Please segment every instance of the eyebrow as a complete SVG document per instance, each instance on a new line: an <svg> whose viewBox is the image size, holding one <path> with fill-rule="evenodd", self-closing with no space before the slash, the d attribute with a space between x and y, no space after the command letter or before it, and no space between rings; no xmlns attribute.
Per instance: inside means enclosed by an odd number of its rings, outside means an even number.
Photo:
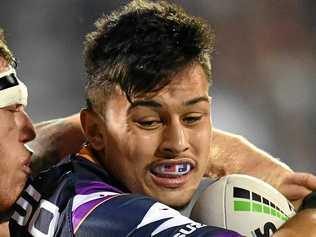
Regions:
<svg viewBox="0 0 316 237"><path fill-rule="evenodd" d="M137 100L132 103L128 109L128 111L129 111L136 107L141 106L147 107L160 108L163 106L158 102L154 100ZM201 97L194 98L184 102L183 103L184 106L191 106L198 103L202 102L206 102L209 103L209 97L205 96L199 96Z"/></svg>
<svg viewBox="0 0 316 237"><path fill-rule="evenodd" d="M141 106L146 107L161 108L162 106L161 104L156 101L152 100L139 100L132 102L129 108L128 107L128 111L129 111L136 107Z"/></svg>
<svg viewBox="0 0 316 237"><path fill-rule="evenodd" d="M209 103L209 97L207 96L199 96L201 97L194 98L190 100L184 102L183 104L186 106L190 106L201 102L205 102Z"/></svg>

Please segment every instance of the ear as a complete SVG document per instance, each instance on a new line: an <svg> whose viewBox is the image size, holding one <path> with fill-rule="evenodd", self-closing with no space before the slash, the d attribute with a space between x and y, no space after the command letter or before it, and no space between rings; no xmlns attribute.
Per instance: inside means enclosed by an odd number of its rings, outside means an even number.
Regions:
<svg viewBox="0 0 316 237"><path fill-rule="evenodd" d="M210 111L210 115L211 127L212 125L212 97L210 96L208 96L209 100Z"/></svg>
<svg viewBox="0 0 316 237"><path fill-rule="evenodd" d="M83 131L85 136L89 143L96 151L100 151L104 149L105 147L102 131L104 130L104 123L101 119L94 111L87 109L82 109L80 112L80 118Z"/></svg>
<svg viewBox="0 0 316 237"><path fill-rule="evenodd" d="M210 112L210 126L211 128L210 141L211 144L210 149L213 150L212 148L213 142L213 129L212 114L212 97L210 96L208 96L209 100Z"/></svg>

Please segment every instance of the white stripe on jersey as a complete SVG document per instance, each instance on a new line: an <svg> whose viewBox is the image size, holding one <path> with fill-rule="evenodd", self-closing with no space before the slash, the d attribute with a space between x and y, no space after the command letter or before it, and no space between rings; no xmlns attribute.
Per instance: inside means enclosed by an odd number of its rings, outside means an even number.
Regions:
<svg viewBox="0 0 316 237"><path fill-rule="evenodd" d="M150 234L153 236L169 228L171 228L177 226L188 224L199 224L192 220L182 215L177 211L161 203L156 202L155 204L151 206L151 207L143 218L141 222L137 227L137 229L138 229L144 226L160 220L170 218L164 222Z"/></svg>
<svg viewBox="0 0 316 237"><path fill-rule="evenodd" d="M87 195L78 194L75 196L73 200L72 211L76 210L78 207L90 201L106 197L108 196L119 195L119 193L115 192L94 192L96 193L86 194Z"/></svg>

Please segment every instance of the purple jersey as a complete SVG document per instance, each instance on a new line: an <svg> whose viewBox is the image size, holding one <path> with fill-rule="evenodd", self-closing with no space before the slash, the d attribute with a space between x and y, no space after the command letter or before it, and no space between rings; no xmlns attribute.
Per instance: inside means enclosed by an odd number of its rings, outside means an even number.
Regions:
<svg viewBox="0 0 316 237"><path fill-rule="evenodd" d="M231 237L240 237L237 233L216 227L212 227L196 222L173 209L149 197L132 194L104 170L86 159L78 155L74 155L69 157L56 166L42 173L27 185L21 196L16 202L15 209L10 221L10 228L11 236L19 237L34 236L44 237L59 236L64 237L68 236L91 237L112 236L118 237L122 236L139 237L149 236L172 237L202 236Z"/></svg>

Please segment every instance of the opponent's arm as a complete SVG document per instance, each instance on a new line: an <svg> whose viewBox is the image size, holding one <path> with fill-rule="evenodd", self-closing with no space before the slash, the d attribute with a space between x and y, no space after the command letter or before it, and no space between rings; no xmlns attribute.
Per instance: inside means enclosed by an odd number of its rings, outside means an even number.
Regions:
<svg viewBox="0 0 316 237"><path fill-rule="evenodd" d="M272 156L257 148L242 137L213 128L213 137L210 155L210 159L208 172L205 176L220 177L227 174L238 173L251 175L261 179L272 185L284 194L290 201L300 200L316 187L316 177L309 174L304 174L294 173L287 165L272 157ZM32 166L35 173L56 163L67 154L77 152L81 145L84 139L81 129L79 114L63 118L40 123L35 126L37 134L37 138L30 144L35 153ZM302 182L302 180L310 180L310 182Z"/></svg>
<svg viewBox="0 0 316 237"><path fill-rule="evenodd" d="M300 205L302 199L312 191L316 189L316 177L311 174L294 172L284 163L274 158L267 153L257 148L241 136L239 136L216 129L214 129L210 157L209 167L207 176L216 177L220 177L224 175L237 173L241 174L245 174L259 178L272 185L282 193L297 207Z"/></svg>
<svg viewBox="0 0 316 237"><path fill-rule="evenodd" d="M84 137L81 128L79 114L74 115L63 118L51 120L35 124L35 128L37 135L36 139L29 143L30 146L34 151L32 159L32 167L33 175L37 174L38 172L51 166L55 164L68 154L74 153L78 151L84 141Z"/></svg>
<svg viewBox="0 0 316 237"><path fill-rule="evenodd" d="M220 177L224 175L236 173L245 174L257 177L275 186L279 186L284 175L294 173L289 166L256 147L244 138L240 136L217 129L213 129L213 133L212 144L210 154L209 171L208 176L218 176Z"/></svg>
<svg viewBox="0 0 316 237"><path fill-rule="evenodd" d="M274 235L272 236L277 237L300 237L307 236L311 237L316 236L316 193L315 191L305 197L298 213L281 227L278 232Z"/></svg>
<svg viewBox="0 0 316 237"><path fill-rule="evenodd" d="M316 209L308 209L301 211L283 225L273 236L274 237L315 237L316 235Z"/></svg>
<svg viewBox="0 0 316 237"><path fill-rule="evenodd" d="M286 173L291 173L291 169L285 164L275 159L270 155L257 148L242 137L234 134L222 131L218 129L213 129L213 137L210 155L210 159L208 176L216 176L220 177L226 174L236 173L240 173L263 177L266 182L270 183L275 182L275 175ZM37 136L35 140L30 144L34 151L34 167L46 166L55 163L61 159L67 154L76 152L84 140L84 137L81 129L79 113L71 116L63 118L42 122L35 125ZM258 174L259 166L261 171L265 167L274 169L274 175L271 174L271 170L267 171L263 174Z"/></svg>

